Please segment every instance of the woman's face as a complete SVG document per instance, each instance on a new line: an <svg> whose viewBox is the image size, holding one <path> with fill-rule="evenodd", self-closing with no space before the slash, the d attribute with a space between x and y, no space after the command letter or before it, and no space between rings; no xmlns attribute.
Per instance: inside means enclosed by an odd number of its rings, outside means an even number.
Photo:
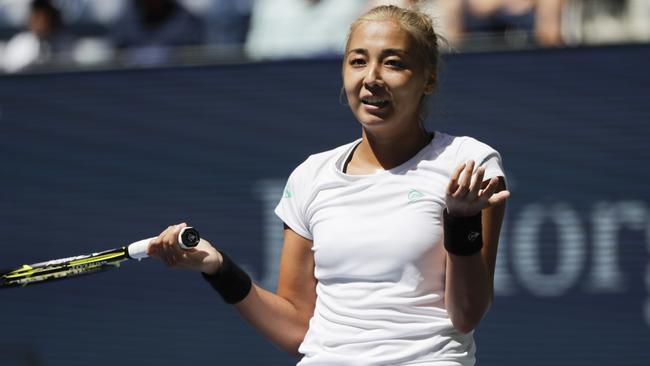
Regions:
<svg viewBox="0 0 650 366"><path fill-rule="evenodd" d="M419 107L422 96L433 88L433 79L427 72L422 62L417 56L414 43L410 35L401 29L396 22L389 20L369 21L360 23L351 35L344 61L343 71L344 87L351 110L362 125L367 129L376 130L412 128L414 123L419 125Z"/></svg>

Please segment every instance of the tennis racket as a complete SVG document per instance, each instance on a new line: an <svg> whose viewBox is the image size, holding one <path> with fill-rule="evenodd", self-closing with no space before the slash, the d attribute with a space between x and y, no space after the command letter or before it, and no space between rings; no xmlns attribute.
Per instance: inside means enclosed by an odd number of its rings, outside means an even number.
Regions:
<svg viewBox="0 0 650 366"><path fill-rule="evenodd" d="M120 267L121 263L131 260L141 260L148 257L147 252L148 244L154 237L135 242L125 247L118 248L90 254L52 260L23 266L19 268L7 270L0 270L1 279L0 288L21 287L33 284L42 283L90 274ZM194 228L186 227L179 234L179 246L185 249L193 248L200 242L200 235Z"/></svg>

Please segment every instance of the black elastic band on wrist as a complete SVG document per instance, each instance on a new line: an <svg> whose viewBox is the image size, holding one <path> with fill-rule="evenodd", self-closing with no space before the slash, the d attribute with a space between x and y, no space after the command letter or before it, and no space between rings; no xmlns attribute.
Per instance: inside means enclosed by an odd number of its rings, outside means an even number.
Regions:
<svg viewBox="0 0 650 366"><path fill-rule="evenodd" d="M483 246L482 231L482 217L481 212L473 216L467 217L454 217L449 214L446 208L443 211L444 233L444 245L447 252L459 256L470 256L480 252Z"/></svg>
<svg viewBox="0 0 650 366"><path fill-rule="evenodd" d="M214 274L210 274L202 273L205 280L219 293L226 303L231 304L238 303L246 297L252 288L252 281L249 275L235 263L223 252L219 251L222 256L223 260L222 264L218 271Z"/></svg>

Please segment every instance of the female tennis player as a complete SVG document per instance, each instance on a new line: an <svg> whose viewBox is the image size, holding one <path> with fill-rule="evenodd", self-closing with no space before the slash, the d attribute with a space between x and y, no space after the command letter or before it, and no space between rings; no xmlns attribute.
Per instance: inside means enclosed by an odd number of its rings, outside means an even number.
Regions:
<svg viewBox="0 0 650 366"><path fill-rule="evenodd" d="M435 90L438 77L438 38L427 15L387 5L370 10L351 25L342 68L344 87L349 106L361 126L361 138L335 149L310 156L291 173L276 212L285 224L278 290L274 294L252 283L249 276L225 254L203 240L195 250L183 251L176 246L178 232L185 224L171 226L150 243L149 254L172 266L185 267L203 272L203 277L257 329L286 351L300 358L298 365L420 365L443 366L475 364L473 332L491 305L498 237L508 195L499 153L477 140L423 129L421 114L427 96Z"/></svg>

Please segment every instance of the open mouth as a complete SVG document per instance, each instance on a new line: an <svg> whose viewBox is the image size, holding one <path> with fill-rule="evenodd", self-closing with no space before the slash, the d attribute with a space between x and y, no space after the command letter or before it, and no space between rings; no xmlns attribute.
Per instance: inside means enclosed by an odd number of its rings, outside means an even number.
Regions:
<svg viewBox="0 0 650 366"><path fill-rule="evenodd" d="M365 97L367 98L362 98L361 101L364 104L374 106L379 108L387 106L389 103L389 101L385 99L374 97Z"/></svg>

